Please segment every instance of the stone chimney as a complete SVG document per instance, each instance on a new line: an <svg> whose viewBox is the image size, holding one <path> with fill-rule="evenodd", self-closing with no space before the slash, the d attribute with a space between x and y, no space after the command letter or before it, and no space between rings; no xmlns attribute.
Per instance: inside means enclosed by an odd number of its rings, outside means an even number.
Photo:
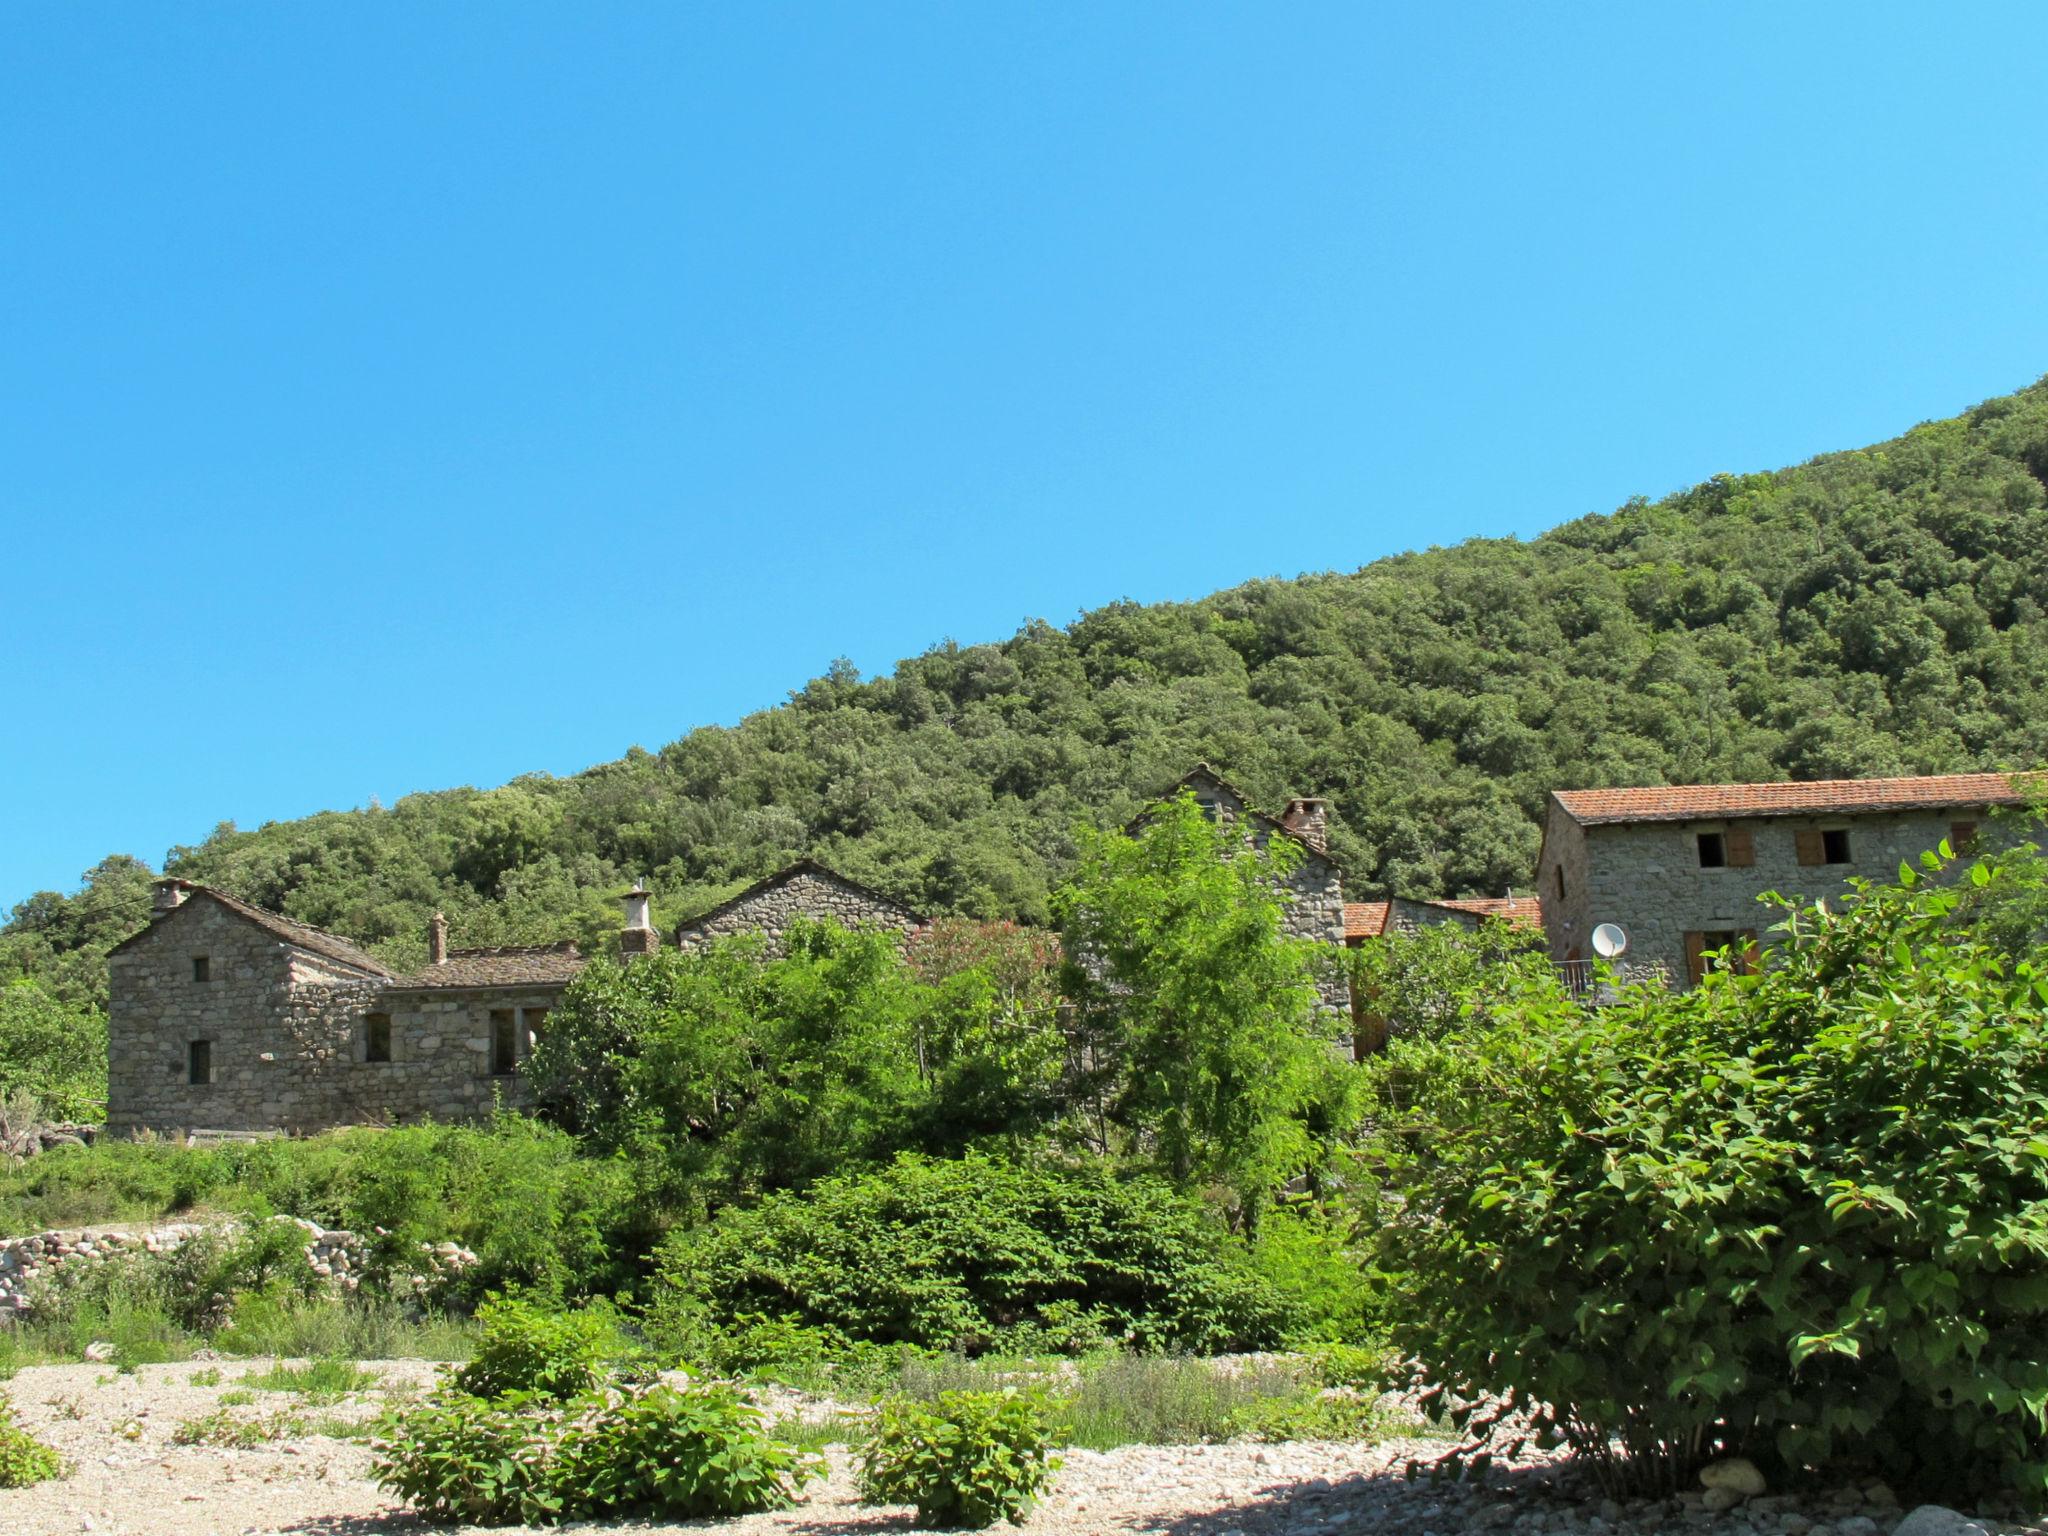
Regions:
<svg viewBox="0 0 2048 1536"><path fill-rule="evenodd" d="M1283 828L1301 839L1319 852L1327 852L1328 814L1328 801L1320 798L1297 798L1289 801L1280 818Z"/></svg>
<svg viewBox="0 0 2048 1536"><path fill-rule="evenodd" d="M448 924L444 914L436 912L430 920L428 927L429 958L432 965L446 964L448 956Z"/></svg>
<svg viewBox="0 0 2048 1536"><path fill-rule="evenodd" d="M194 887L192 883L176 877L165 877L153 882L153 909L158 912L167 912L175 909L183 904Z"/></svg>
<svg viewBox="0 0 2048 1536"><path fill-rule="evenodd" d="M622 957L650 954L659 948L660 938L651 921L650 910L651 895L641 882L636 881L634 888L623 895L624 925L620 934L620 952Z"/></svg>

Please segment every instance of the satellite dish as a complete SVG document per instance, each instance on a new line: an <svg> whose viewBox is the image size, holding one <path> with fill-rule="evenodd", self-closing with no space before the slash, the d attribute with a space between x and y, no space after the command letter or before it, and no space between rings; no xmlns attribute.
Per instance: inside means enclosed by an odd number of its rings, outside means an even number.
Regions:
<svg viewBox="0 0 2048 1536"><path fill-rule="evenodd" d="M1616 923L1601 923L1594 928L1590 937L1592 947L1599 958L1612 960L1626 952L1629 941L1626 930Z"/></svg>

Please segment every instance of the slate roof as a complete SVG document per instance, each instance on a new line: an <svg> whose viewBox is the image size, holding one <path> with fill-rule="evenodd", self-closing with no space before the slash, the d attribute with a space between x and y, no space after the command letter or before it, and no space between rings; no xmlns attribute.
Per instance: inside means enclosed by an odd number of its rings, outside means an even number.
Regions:
<svg viewBox="0 0 2048 1536"><path fill-rule="evenodd" d="M215 889L187 882L187 903L195 899L209 899L282 942L312 954L379 978L391 978L393 974L387 967L346 939L244 902ZM148 926L113 947L112 953L126 948L153 930L158 923L174 917L182 907L156 913Z"/></svg>
<svg viewBox="0 0 2048 1536"><path fill-rule="evenodd" d="M1656 821L1958 809L2026 804L2017 776L1998 772L1930 776L1778 783L1553 791L1552 798L1565 814L1583 826Z"/></svg>
<svg viewBox="0 0 2048 1536"><path fill-rule="evenodd" d="M917 926L924 926L927 920L893 897L840 874L812 858L806 857L762 878L703 912L680 923L676 931L679 940L691 930L712 921L765 892L775 888L802 874L811 874L859 894L877 904L894 909Z"/></svg>
<svg viewBox="0 0 2048 1536"><path fill-rule="evenodd" d="M534 987L567 984L588 962L572 940L551 945L452 949L444 962L399 980L393 990L481 989Z"/></svg>

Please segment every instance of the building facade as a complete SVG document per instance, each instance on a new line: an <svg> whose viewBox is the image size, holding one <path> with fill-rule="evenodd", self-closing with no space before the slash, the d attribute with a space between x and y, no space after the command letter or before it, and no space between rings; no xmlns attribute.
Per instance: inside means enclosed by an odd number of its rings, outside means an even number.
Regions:
<svg viewBox="0 0 2048 1536"><path fill-rule="evenodd" d="M926 919L886 895L840 875L813 860L806 859L780 870L678 927L675 938L680 947L691 948L715 938L754 933L762 934L768 954L781 955L790 925L800 918L814 921L829 918L849 929L865 926L898 931L908 936L926 925Z"/></svg>
<svg viewBox="0 0 2048 1536"><path fill-rule="evenodd" d="M1768 891L1808 900L1839 895L1852 877L1885 881L1945 840L1963 850L1992 809L2024 805L2027 799L2011 775L1985 773L1867 780L1562 791L1550 795L1537 874L1548 952L1570 975L1593 961L1592 930L1600 924L1618 924L1629 940L1619 968L1625 976L1658 973L1680 988L1696 984L1710 964L1754 965L1780 915L1757 899Z"/></svg>

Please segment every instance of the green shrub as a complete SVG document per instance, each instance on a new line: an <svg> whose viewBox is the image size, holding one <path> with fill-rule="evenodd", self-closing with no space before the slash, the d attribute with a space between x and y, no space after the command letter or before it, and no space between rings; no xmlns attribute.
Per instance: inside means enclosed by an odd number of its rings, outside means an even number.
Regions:
<svg viewBox="0 0 2048 1536"><path fill-rule="evenodd" d="M566 1514L581 1518L608 1518L636 1513L672 1520L730 1516L789 1505L796 1487L819 1470L814 1462L763 1432L761 1412L744 1402L732 1387L715 1383L680 1389L658 1384L633 1393L603 1395L595 1407L572 1413L560 1441L553 1475Z"/></svg>
<svg viewBox="0 0 2048 1536"><path fill-rule="evenodd" d="M1018 1525L1057 1466L1045 1401L1036 1394L1012 1389L993 1393L948 1392L929 1405L905 1398L887 1399L879 1408L873 1433L859 1450L859 1496L868 1503L916 1505L916 1524L932 1529L983 1528L1002 1518Z"/></svg>
<svg viewBox="0 0 2048 1536"><path fill-rule="evenodd" d="M1361 1240L1346 1216L1302 1197L1282 1202L1260 1225L1253 1251L1255 1269L1282 1301L1289 1316L1289 1342L1301 1346L1320 1344L1358 1345L1380 1332L1382 1280L1371 1269L1368 1244Z"/></svg>
<svg viewBox="0 0 2048 1536"><path fill-rule="evenodd" d="M1687 994L1630 990L1611 1006L1581 1010L1546 985L1494 1006L1492 1022L1439 1045L1397 1043L1387 1059L1413 1097L1380 1137L1394 1216L1380 1228L1395 1351L1425 1363L1446 1394L1555 1405L1548 1433L1567 1439L1614 1486L1682 1487L1700 1460L1735 1451L1782 1468L1883 1467L1895 1486L1938 1499L2003 1486L2048 1493L2047 1372L2039 1349L2048 1311L2048 983L2037 962L2013 963L1955 920L1959 891L1903 871L1899 886L1870 888L1840 911L1802 910L1760 976L1715 975ZM1971 889L1995 889L2007 874L1993 861L1970 870Z"/></svg>
<svg viewBox="0 0 2048 1536"><path fill-rule="evenodd" d="M729 1209L708 1226L676 1235L665 1246L648 1327L663 1350L682 1349L706 1324L728 1329L748 1315L790 1320L860 1340L978 1353L1002 1345L1080 1350L1107 1336L1140 1349L1207 1352L1274 1347L1289 1328L1288 1310L1276 1291L1253 1272L1249 1254L1196 1204L1152 1178L1121 1179L1104 1166L1027 1165L977 1153L950 1161L905 1154L889 1167L820 1181L801 1194L774 1194L755 1207Z"/></svg>
<svg viewBox="0 0 2048 1536"><path fill-rule="evenodd" d="M818 1468L813 1461L763 1432L761 1416L729 1386L716 1384L677 1389L660 1384L627 1390L603 1388L563 1403L538 1394L515 1392L491 1401L448 1389L386 1416L379 1424L372 1465L380 1485L400 1495L426 1518L443 1522L535 1524L638 1513L673 1519L721 1516L782 1507Z"/></svg>
<svg viewBox="0 0 2048 1536"><path fill-rule="evenodd" d="M70 1469L58 1453L15 1424L12 1405L4 1395L0 1395L0 1489L22 1488L65 1475Z"/></svg>
<svg viewBox="0 0 2048 1536"><path fill-rule="evenodd" d="M1305 1361L1287 1358L1225 1363L1196 1358L1112 1355L1081 1361L1070 1399L1063 1406L1068 1443L1101 1451L1131 1444L1155 1445L1212 1442L1230 1439L1268 1418L1276 1406L1314 1393Z"/></svg>
<svg viewBox="0 0 2048 1536"><path fill-rule="evenodd" d="M230 1449L249 1449L304 1433L309 1427L300 1415L284 1412L261 1417L244 1417L228 1412L230 1394L223 1394L220 1407L200 1417L182 1421L172 1430L172 1444ZM245 1401L249 1394L240 1394Z"/></svg>
<svg viewBox="0 0 2048 1536"><path fill-rule="evenodd" d="M526 1393L561 1401L591 1391L601 1380L605 1363L626 1351L610 1311L594 1307L575 1311L553 1310L526 1299L493 1296L478 1311L479 1334L473 1356L453 1373L452 1384L461 1392L488 1400Z"/></svg>
<svg viewBox="0 0 2048 1536"><path fill-rule="evenodd" d="M529 1395L512 1395L493 1402L444 1390L384 1419L373 1443L373 1470L379 1485L401 1497L428 1520L447 1523L532 1524L555 1522L564 1513L549 1473L562 1415L561 1405Z"/></svg>

